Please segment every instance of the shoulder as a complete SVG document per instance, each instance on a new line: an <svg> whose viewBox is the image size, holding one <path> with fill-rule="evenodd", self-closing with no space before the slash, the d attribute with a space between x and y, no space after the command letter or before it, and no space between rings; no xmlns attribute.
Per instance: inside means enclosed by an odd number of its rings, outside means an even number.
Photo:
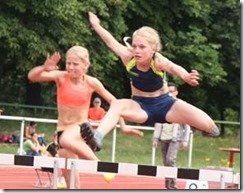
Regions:
<svg viewBox="0 0 244 193"><path fill-rule="evenodd" d="M57 83L61 83L66 80L68 74L67 71L57 71L57 75L56 73L57 79L56 77Z"/></svg>
<svg viewBox="0 0 244 193"><path fill-rule="evenodd" d="M122 57L121 55L121 59L124 65L126 65L132 60L133 56L132 52L129 51L129 49L127 53L126 51Z"/></svg>
<svg viewBox="0 0 244 193"><path fill-rule="evenodd" d="M98 87L103 87L103 85L101 81L95 77L89 76L91 75L86 75L86 80L90 87L94 89L94 90Z"/></svg>
<svg viewBox="0 0 244 193"><path fill-rule="evenodd" d="M165 70L165 68L167 68L171 65L171 61L160 53L157 52L155 55L154 62L155 60L155 67L156 69L162 71L160 70Z"/></svg>

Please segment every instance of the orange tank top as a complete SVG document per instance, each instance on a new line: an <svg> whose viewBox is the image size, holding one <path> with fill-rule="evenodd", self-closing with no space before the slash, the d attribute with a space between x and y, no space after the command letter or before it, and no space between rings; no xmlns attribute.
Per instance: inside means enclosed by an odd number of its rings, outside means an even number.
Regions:
<svg viewBox="0 0 244 193"><path fill-rule="evenodd" d="M90 106L90 102L92 94L92 90L89 86L86 80L84 82L84 88L77 90L72 89L72 87L69 75L65 75L65 79L62 84L59 85L57 89L57 101L59 105L62 105L74 108L84 108L88 109Z"/></svg>

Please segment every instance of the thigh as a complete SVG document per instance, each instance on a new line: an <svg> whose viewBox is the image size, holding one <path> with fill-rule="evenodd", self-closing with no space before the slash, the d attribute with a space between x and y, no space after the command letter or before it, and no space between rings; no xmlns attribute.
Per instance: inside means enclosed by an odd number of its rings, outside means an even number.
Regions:
<svg viewBox="0 0 244 193"><path fill-rule="evenodd" d="M211 128L214 124L213 121L205 112L198 108L186 102L181 100L177 100L173 105L169 111L166 116L166 120L170 122L177 123L181 123L188 124L192 126L200 129L205 130L205 127L211 126Z"/></svg>
<svg viewBox="0 0 244 193"><path fill-rule="evenodd" d="M78 156L74 153L66 149L62 148L60 149L59 150L59 157L68 158L78 159Z"/></svg>
<svg viewBox="0 0 244 193"><path fill-rule="evenodd" d="M67 144L71 144L78 140L83 140L80 134L80 126L78 125L74 125L72 126L66 127L62 134L61 135L59 139L60 145L63 147L67 145Z"/></svg>
<svg viewBox="0 0 244 193"><path fill-rule="evenodd" d="M131 99L122 99L121 101L123 104L124 108L122 110L121 114L124 119L131 122L139 123L143 123L147 120L148 116L147 114L141 107L137 102Z"/></svg>
<svg viewBox="0 0 244 193"><path fill-rule="evenodd" d="M59 141L63 149L69 150L69 152L71 152L75 153L73 155L77 155L79 158L84 159L98 160L98 159L94 153L88 145L81 136L80 131L80 127L78 124L77 126L73 126L65 129L62 134ZM71 153L68 154L67 152L65 153L69 155L69 154L72 155Z"/></svg>

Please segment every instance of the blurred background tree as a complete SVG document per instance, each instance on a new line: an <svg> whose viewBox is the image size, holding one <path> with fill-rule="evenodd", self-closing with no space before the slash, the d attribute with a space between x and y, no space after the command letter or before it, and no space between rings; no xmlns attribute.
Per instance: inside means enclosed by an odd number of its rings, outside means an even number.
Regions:
<svg viewBox="0 0 244 193"><path fill-rule="evenodd" d="M62 58L59 68L64 69L65 53L72 45L81 45L88 48L90 52L91 64L89 73L102 81L106 87L118 98L130 97L130 86L121 62L106 46L89 25L87 12L91 11L98 14L103 26L107 29L121 42L124 36L131 36L134 30L144 25L150 26L159 31L163 45L163 49L161 53L177 64L181 65L188 70L195 69L199 71L201 75L200 87L191 87L175 77L169 76L169 81L175 81L180 87L181 98L197 106L207 112L214 120L225 120L240 121L240 7L240 2L233 0L214 1L208 0L184 0L180 1L158 0L151 1L141 0L113 0L103 1L91 0L87 1L79 0L27 0L23 1L9 0L0 2L0 102L48 106L56 106L56 98L55 85L47 83L43 84L29 82L27 78L28 71L35 66L43 64L47 53L57 51L61 52Z"/></svg>

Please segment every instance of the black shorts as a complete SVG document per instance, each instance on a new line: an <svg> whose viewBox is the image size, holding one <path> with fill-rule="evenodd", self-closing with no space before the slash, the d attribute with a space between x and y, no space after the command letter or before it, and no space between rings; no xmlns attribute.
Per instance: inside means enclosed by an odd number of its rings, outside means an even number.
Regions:
<svg viewBox="0 0 244 193"><path fill-rule="evenodd" d="M166 116L166 115L174 103L177 99L173 98L172 96L167 93L156 97L147 97L133 96L132 99L138 103L141 107L147 114L148 115L148 119L143 124L143 125L154 126L155 123L168 123L165 118Z"/></svg>
<svg viewBox="0 0 244 193"><path fill-rule="evenodd" d="M57 134L57 141L60 149L62 149L62 146L60 144L60 138L63 132L64 131L58 131Z"/></svg>

